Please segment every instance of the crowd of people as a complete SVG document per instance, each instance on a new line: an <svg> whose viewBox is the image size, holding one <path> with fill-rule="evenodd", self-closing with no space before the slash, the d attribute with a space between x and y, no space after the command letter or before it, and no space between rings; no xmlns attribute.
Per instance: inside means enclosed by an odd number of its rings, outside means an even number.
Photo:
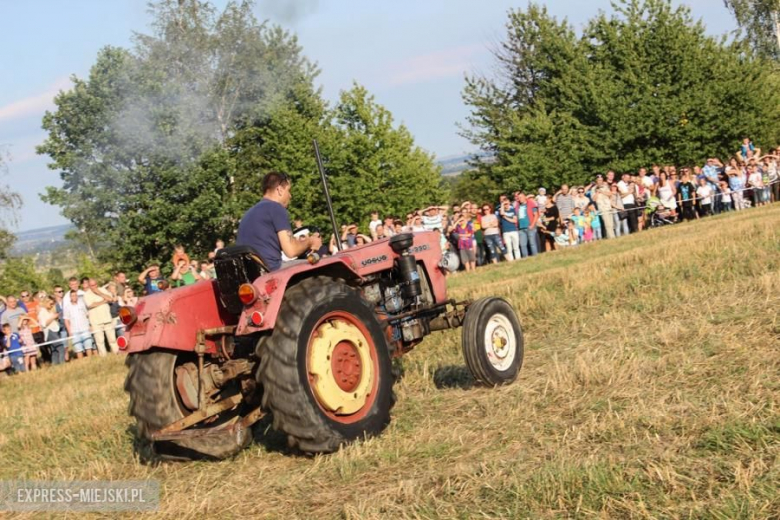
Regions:
<svg viewBox="0 0 780 520"><path fill-rule="evenodd" d="M458 253L463 270L472 271L479 265L517 260L542 253L639 232L649 228L767 204L780 200L780 146L764 155L746 138L737 153L725 164L717 158L709 158L703 166L684 167L651 165L650 171L642 167L634 174L611 171L596 175L592 183L578 186L563 185L551 195L543 186L534 194L517 191L499 196L497 201L478 204L470 201L444 206L436 205L411 211L403 219L389 216L382 219L376 210L362 231L357 223L342 225L340 236L343 248L351 248L405 232L432 231L439 233L442 250ZM118 270L106 284L89 277L69 278L67 291L57 284L52 291L26 291L0 298L0 376L36 370L42 362L56 365L84 357L118 352L117 335L123 329L118 317L120 306L135 306L139 299L124 272ZM168 278L159 265L149 265L137 278L142 296L216 278L215 256L226 245L219 239L203 261L191 259L182 245L175 246ZM303 240L311 230L300 221L294 221L294 239ZM319 252L323 255L337 253L336 237L332 236L329 245L323 245ZM294 260L282 255L284 261Z"/></svg>
<svg viewBox="0 0 780 520"><path fill-rule="evenodd" d="M43 290L34 291L24 290L17 295L0 296L0 376L37 370L42 363L56 365L94 355L103 356L119 352L117 339L123 328L119 319L119 308L123 306L135 307L139 297L123 271L117 271L108 282L102 284L90 277L70 277L66 289L56 284L50 292ZM202 262L191 260L180 244L174 248L170 277L163 277L159 265L148 266L138 277L142 296L217 277L213 263L216 250L224 247L223 241L218 240L214 251Z"/></svg>
<svg viewBox="0 0 780 520"><path fill-rule="evenodd" d="M433 206L412 211L402 220L396 217L379 218L379 212L373 212L364 234L355 223L342 227L342 241L349 247L409 231L436 231L440 233L442 249L458 253L463 270L470 271L483 264L516 260L559 249L640 232L649 228L702 218L726 212L762 206L780 200L780 179L778 169L780 146L763 155L749 139L745 139L736 153L726 164L716 157L708 158L703 166L652 165L650 169L641 168L635 173L618 174L612 170L599 174L587 185L571 186L564 184L551 195L543 186L535 193L516 192L499 195L498 201L479 204L467 201L449 206ZM335 242L331 240L330 251L335 252Z"/></svg>

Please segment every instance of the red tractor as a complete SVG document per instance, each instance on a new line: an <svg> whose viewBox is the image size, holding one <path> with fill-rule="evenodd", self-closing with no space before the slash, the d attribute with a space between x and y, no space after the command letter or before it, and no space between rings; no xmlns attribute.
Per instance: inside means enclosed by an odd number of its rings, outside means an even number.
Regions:
<svg viewBox="0 0 780 520"><path fill-rule="evenodd" d="M252 441L251 426L267 413L272 414L274 428L286 434L290 446L309 453L331 452L348 442L380 433L388 425L394 400L392 359L409 352L430 333L463 326L462 349L466 363L477 382L491 386L514 382L523 362L523 334L513 308L503 299L490 297L473 302L448 300L444 272L448 267L435 232L401 234L320 259L314 255L270 273L256 253L244 245L221 249L216 256L217 279L146 296L134 308L122 307L119 315L127 329L118 342L127 355L128 372L125 387L130 397L129 413L137 419L137 434L142 442L150 442L158 455L174 458L223 458L234 454ZM323 172L323 184L330 209L330 200Z"/></svg>

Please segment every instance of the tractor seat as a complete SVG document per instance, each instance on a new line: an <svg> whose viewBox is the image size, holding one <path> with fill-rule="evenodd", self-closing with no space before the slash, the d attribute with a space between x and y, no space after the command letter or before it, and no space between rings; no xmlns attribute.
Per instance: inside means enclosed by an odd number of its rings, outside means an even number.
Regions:
<svg viewBox="0 0 780 520"><path fill-rule="evenodd" d="M241 314L244 306L238 297L238 289L242 284L251 283L260 276L270 271L254 248L246 245L234 245L218 250L215 257L215 267L220 300L223 306L232 314Z"/></svg>

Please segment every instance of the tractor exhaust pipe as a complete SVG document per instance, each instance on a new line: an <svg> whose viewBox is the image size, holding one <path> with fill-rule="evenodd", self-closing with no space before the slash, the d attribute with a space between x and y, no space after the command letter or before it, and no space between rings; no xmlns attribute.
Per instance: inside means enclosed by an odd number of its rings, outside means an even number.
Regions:
<svg viewBox="0 0 780 520"><path fill-rule="evenodd" d="M340 236L338 232L338 228L333 209L328 187L327 180L320 153L317 140L313 138L313 145L317 164L325 196L336 244L339 251L343 251L343 248Z"/></svg>

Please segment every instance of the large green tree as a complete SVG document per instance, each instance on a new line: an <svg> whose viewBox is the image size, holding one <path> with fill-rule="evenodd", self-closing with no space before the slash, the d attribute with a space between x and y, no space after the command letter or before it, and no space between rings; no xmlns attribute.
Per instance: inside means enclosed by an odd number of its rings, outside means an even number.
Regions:
<svg viewBox="0 0 780 520"><path fill-rule="evenodd" d="M780 96L777 76L740 41L729 44L706 35L702 24L693 22L687 7L674 8L668 0L625 0L614 5L613 15L600 14L588 23L579 38L567 22L554 19L544 8L532 4L525 10L509 11L508 34L495 56L499 72L495 77L469 77L463 97L472 110L464 134L491 156L489 161L477 162L478 171L500 186L512 189L556 186L564 182L583 182L605 169L631 170L654 163L696 163L711 155L732 155L739 139L750 134L756 142L773 143L780 137Z"/></svg>
<svg viewBox="0 0 780 520"><path fill-rule="evenodd" d="M216 238L232 240L242 213L262 197L260 182L264 173L276 169L293 176L293 216L324 227L328 221L312 150L312 138L319 139L334 189L334 204L341 220L362 220L369 206L399 213L438 198L438 171L430 155L417 148L407 128L393 125L392 117L359 86L345 93L333 109L328 107L314 82L319 70L304 56L295 36L255 19L251 2L229 2L223 12L199 0L163 0L151 6L153 21L151 34L136 34L134 49L103 48L87 79L74 78L74 88L56 96L56 110L45 115L43 125L50 135L37 151L52 157L51 168L61 171L62 188L48 188L43 200L59 206L78 229L73 233L100 259L130 270L168 258L174 243L182 243L196 256L211 249Z"/></svg>
<svg viewBox="0 0 780 520"><path fill-rule="evenodd" d="M780 0L724 0L724 4L734 15L739 25L744 31L745 35L752 46L759 54L780 61Z"/></svg>

